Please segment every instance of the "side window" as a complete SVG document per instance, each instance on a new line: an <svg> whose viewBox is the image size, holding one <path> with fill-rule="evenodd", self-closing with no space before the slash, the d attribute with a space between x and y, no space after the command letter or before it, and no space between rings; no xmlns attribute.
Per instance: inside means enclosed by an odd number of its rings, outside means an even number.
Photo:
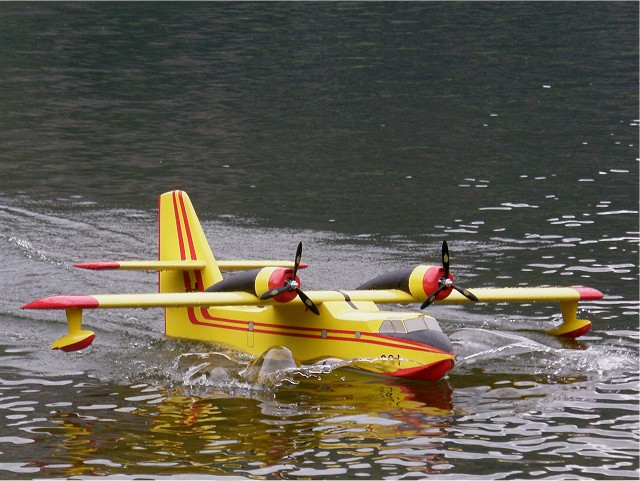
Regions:
<svg viewBox="0 0 640 481"><path fill-rule="evenodd" d="M379 329L379 333L394 333L395 331L392 324L390 320L384 320Z"/></svg>
<svg viewBox="0 0 640 481"><path fill-rule="evenodd" d="M392 322L396 332L399 333L404 333L406 332L405 329L403 322L404 321L397 319L399 320L392 320Z"/></svg>

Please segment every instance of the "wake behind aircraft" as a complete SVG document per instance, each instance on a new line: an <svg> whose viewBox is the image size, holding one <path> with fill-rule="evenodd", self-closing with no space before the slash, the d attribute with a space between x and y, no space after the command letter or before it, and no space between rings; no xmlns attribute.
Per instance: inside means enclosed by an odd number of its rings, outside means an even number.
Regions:
<svg viewBox="0 0 640 481"><path fill-rule="evenodd" d="M158 260L140 261L103 261L74 264L79 268L95 270L116 269L159 271L158 292L132 294L59 295L42 298L26 305L22 309L65 309L69 332L54 342L50 348L69 352L85 349L94 341L95 333L82 329L83 311L87 309L112 308L163 308L165 315L165 336L198 340L230 347L257 357L273 348L285 346L300 364L347 362L350 367L376 374L437 382L454 367L453 345L434 317L421 312L382 311L377 304L419 304L422 310L434 303L497 302L559 302L563 322L546 333L576 339L591 328L591 321L577 319L578 302L603 298L602 292L586 287L568 287L466 288L456 285L451 273L448 245L443 241L441 265L420 265L387 273L366 282L353 290L323 290L303 291L298 272L308 266L301 262L303 244L299 244L293 261L250 260L228 261L216 260L188 195L182 191L171 191L160 196L158 218L159 246ZM223 278L222 271L241 271Z"/></svg>

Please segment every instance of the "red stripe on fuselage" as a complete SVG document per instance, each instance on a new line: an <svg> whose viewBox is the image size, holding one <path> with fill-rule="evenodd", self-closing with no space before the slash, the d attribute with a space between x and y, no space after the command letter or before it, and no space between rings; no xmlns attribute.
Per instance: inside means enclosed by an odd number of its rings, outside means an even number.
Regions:
<svg viewBox="0 0 640 481"><path fill-rule="evenodd" d="M331 329L326 329L327 334L331 340L337 340L377 345L419 351L423 351L444 354L452 354L428 345L413 341L394 338L374 333L362 332L360 338L355 337L355 331ZM259 333L291 337L323 339L321 334L325 329L253 322L254 332ZM216 328L240 331L248 331L248 321L220 318L211 316L206 308L200 308L202 317L207 320L218 321L214 323L205 322L198 319L194 308L188 308L188 317L193 324ZM302 331L302 333L290 331ZM346 335L350 337L341 337Z"/></svg>

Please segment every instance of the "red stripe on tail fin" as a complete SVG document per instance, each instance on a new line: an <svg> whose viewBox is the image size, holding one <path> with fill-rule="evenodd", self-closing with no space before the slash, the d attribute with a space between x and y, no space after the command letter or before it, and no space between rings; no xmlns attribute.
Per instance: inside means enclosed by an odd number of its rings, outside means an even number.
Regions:
<svg viewBox="0 0 640 481"><path fill-rule="evenodd" d="M191 274L187 271L181 272L164 271L160 273L159 292L189 292L194 290L194 286L200 291L221 280L222 276L218 267L199 220L187 193L182 191L171 191L160 196L159 205L159 260L163 261L180 260L200 260L206 265L202 270L198 270Z"/></svg>

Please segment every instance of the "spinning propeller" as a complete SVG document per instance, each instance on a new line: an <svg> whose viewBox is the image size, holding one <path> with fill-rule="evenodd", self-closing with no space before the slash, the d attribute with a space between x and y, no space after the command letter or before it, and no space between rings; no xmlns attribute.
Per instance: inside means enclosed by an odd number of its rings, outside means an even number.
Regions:
<svg viewBox="0 0 640 481"><path fill-rule="evenodd" d="M449 264L449 255L447 243L445 239L442 246L442 260L444 275L437 281L440 287L425 300L421 306L422 310L434 302L439 294L444 290L452 288L456 290L469 299L475 302L480 300L472 293L466 289L455 285L450 277Z"/></svg>
<svg viewBox="0 0 640 481"><path fill-rule="evenodd" d="M314 302L300 289L299 284L296 278L297 273L301 259L302 251L302 243L300 242L297 249L292 276L284 280L284 284L282 286L271 289L263 294L260 298L265 301L285 292L295 291L307 308L317 315L320 314L318 309Z"/></svg>

